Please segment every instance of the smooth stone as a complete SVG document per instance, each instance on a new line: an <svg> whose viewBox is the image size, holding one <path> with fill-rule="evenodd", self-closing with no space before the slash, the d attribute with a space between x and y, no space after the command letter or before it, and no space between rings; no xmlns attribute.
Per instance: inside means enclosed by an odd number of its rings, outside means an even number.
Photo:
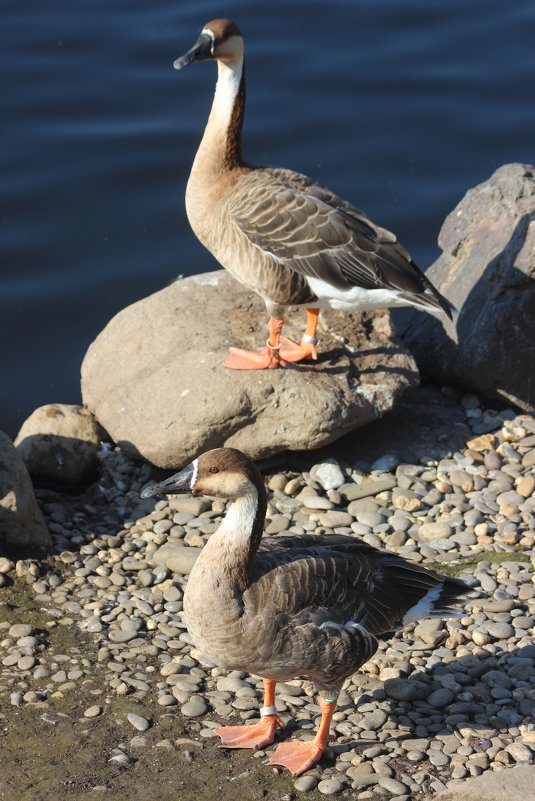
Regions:
<svg viewBox="0 0 535 801"><path fill-rule="evenodd" d="M136 713L129 712L126 717L128 721L133 727L139 731L146 731L150 726L150 720Z"/></svg>
<svg viewBox="0 0 535 801"><path fill-rule="evenodd" d="M37 662L36 658L30 655L22 656L17 663L17 666L20 670L25 671L29 670L33 668Z"/></svg>
<svg viewBox="0 0 535 801"><path fill-rule="evenodd" d="M108 639L113 642L120 643L125 643L136 638L138 636L139 632L135 630L111 629L108 632Z"/></svg>
<svg viewBox="0 0 535 801"><path fill-rule="evenodd" d="M359 781L361 778L372 775L376 775L370 762L363 762L357 765L349 767L345 774L353 781Z"/></svg>
<svg viewBox="0 0 535 801"><path fill-rule="evenodd" d="M420 525L417 531L416 536L419 541L432 541L436 539L446 539L452 535L452 529L450 525L443 522L437 521L435 522L431 522Z"/></svg>
<svg viewBox="0 0 535 801"><path fill-rule="evenodd" d="M303 775L298 778L294 781L294 788L299 792L308 792L316 788L318 783L318 779L314 776L307 775Z"/></svg>
<svg viewBox="0 0 535 801"><path fill-rule="evenodd" d="M444 630L444 624L442 620L430 619L419 622L414 630L415 636L421 639L426 644L433 646L433 647L446 638L446 634Z"/></svg>
<svg viewBox="0 0 535 801"><path fill-rule="evenodd" d="M535 491L535 477L531 475L524 475L517 481L516 486L516 490L518 494L524 498L530 497Z"/></svg>
<svg viewBox="0 0 535 801"><path fill-rule="evenodd" d="M487 631L493 638L501 640L506 640L515 635L514 627L510 624L505 622L494 622L490 621L485 623L485 628Z"/></svg>
<svg viewBox="0 0 535 801"><path fill-rule="evenodd" d="M388 717L386 712L382 709L378 709L373 712L364 716L361 722L361 726L366 730L375 731L381 728L386 721Z"/></svg>
<svg viewBox="0 0 535 801"><path fill-rule="evenodd" d="M7 574L15 568L15 564L11 560L6 557L0 557L0 574Z"/></svg>
<svg viewBox="0 0 535 801"><path fill-rule="evenodd" d="M326 492L339 487L346 481L345 476L336 459L328 459L323 462L313 466L310 471L310 475L312 479L320 484Z"/></svg>
<svg viewBox="0 0 535 801"><path fill-rule="evenodd" d="M393 471L400 463L400 461L396 454L391 453L387 453L380 457L372 463L371 468L372 471L378 471L386 473Z"/></svg>
<svg viewBox="0 0 535 801"><path fill-rule="evenodd" d="M318 783L317 788L320 793L327 795L332 795L340 793L343 790L344 786L340 781L334 778L329 779L324 779Z"/></svg>
<svg viewBox="0 0 535 801"><path fill-rule="evenodd" d="M390 794L398 796L403 795L409 791L409 787L404 783L398 780L388 777L379 779L379 786L385 788Z"/></svg>
<svg viewBox="0 0 535 801"><path fill-rule="evenodd" d="M170 502L170 506L177 512L189 513L195 517L199 517L204 512L208 511L212 506L211 501L207 498L188 496L175 497Z"/></svg>
<svg viewBox="0 0 535 801"><path fill-rule="evenodd" d="M510 744L505 748L506 752L510 754L517 763L532 763L534 755L532 750L528 746L518 742Z"/></svg>
<svg viewBox="0 0 535 801"><path fill-rule="evenodd" d="M327 498L322 496L314 495L308 495L303 498L303 506L310 509L317 510L330 510L334 508L334 504Z"/></svg>
<svg viewBox="0 0 535 801"><path fill-rule="evenodd" d="M84 710L84 717L89 718L93 718L97 717L101 715L103 711L103 707L98 705L94 705Z"/></svg>
<svg viewBox="0 0 535 801"><path fill-rule="evenodd" d="M426 701L432 706L439 708L446 706L452 702L454 698L454 693L450 690L446 688L442 688L434 691L430 693L427 697Z"/></svg>
<svg viewBox="0 0 535 801"><path fill-rule="evenodd" d="M429 692L429 686L423 682L416 680L409 680L401 678L391 678L384 681L384 689L387 695L392 698L399 701L406 701L421 700L426 698Z"/></svg>
<svg viewBox="0 0 535 801"><path fill-rule="evenodd" d="M365 477L359 484L354 484L352 488L348 488L343 492L350 503L348 507L348 512L353 514L353 508L350 504L355 501L377 495L380 493L391 489L397 485L397 481L396 477L387 473L378 477L372 476Z"/></svg>
<svg viewBox="0 0 535 801"><path fill-rule="evenodd" d="M122 561L123 570L127 571L138 571L146 569L148 566L146 561L142 559L138 559L134 557L125 556Z"/></svg>
<svg viewBox="0 0 535 801"><path fill-rule="evenodd" d="M181 712L187 717L198 717L207 713L209 708L204 699L200 696L191 696L189 700L181 706Z"/></svg>
<svg viewBox="0 0 535 801"><path fill-rule="evenodd" d="M13 638L18 640L24 637L31 636L34 634L35 630L31 625L27 624L19 623L21 624L15 624L10 627L8 631L8 635Z"/></svg>
<svg viewBox="0 0 535 801"><path fill-rule="evenodd" d="M164 534L168 532L173 526L173 521L168 519L163 519L158 521L154 525L153 530L155 534Z"/></svg>
<svg viewBox="0 0 535 801"><path fill-rule="evenodd" d="M187 575L189 574L200 552L200 548L189 546L185 546L179 542L170 541L161 546L154 552L150 555L150 560L153 565L165 566L174 574Z"/></svg>
<svg viewBox="0 0 535 801"><path fill-rule="evenodd" d="M267 525L265 529L265 533L269 535L277 534L287 530L290 524L290 520L286 516L281 514L282 515L273 515L270 522Z"/></svg>
<svg viewBox="0 0 535 801"><path fill-rule="evenodd" d="M439 751L431 751L428 756L430 763L438 767L444 766L449 764L450 760L449 756Z"/></svg>
<svg viewBox="0 0 535 801"><path fill-rule="evenodd" d="M319 525L329 528L335 528L349 526L353 523L353 517L349 514L347 512L335 510L330 510L325 513L320 515L318 518Z"/></svg>

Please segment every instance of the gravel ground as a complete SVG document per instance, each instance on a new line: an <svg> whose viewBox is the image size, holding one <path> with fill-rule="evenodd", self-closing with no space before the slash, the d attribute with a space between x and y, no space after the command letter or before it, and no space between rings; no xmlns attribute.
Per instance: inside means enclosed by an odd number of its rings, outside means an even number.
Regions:
<svg viewBox="0 0 535 801"><path fill-rule="evenodd" d="M240 672L226 673L210 663L192 646L182 618L182 595L187 577L153 564L156 551L166 543L200 548L218 525L226 509L223 501L186 497L157 501L139 499L140 490L152 477L150 467L126 460L116 449L102 449L102 480L79 498L41 489L37 494L58 552L44 560L0 558L0 715L9 778L0 779L0 798L64 798L57 790L30 790L37 779L21 767L20 728L33 720L52 729L62 715L79 723L89 739L97 736L102 769L62 785L66 797L137 798L142 777L179 769L181 786L169 783L158 798L185 799L203 771L218 768L232 797L237 791L233 780L247 775L256 781L250 798L318 798L325 794L354 799L426 799L468 777L534 761L535 753L535 557L535 420L530 416L482 408L478 398L444 389L443 397L456 407L467 436L463 447L449 450L442 434L441 457L429 452L411 463L401 460L394 440L374 462L347 462L347 450L331 446L331 458L302 457L299 471L290 457L265 473L270 498L265 530L270 534L337 531L467 580L476 590L461 619L413 623L380 647L376 655L345 684L333 722L335 740L319 765L297 780L265 764L274 747L254 754L216 751L215 725L257 718L262 696L261 678ZM282 737L313 737L320 710L308 681L278 685L277 708L287 727ZM212 772L204 784L215 788ZM227 798L219 783L219 797Z"/></svg>

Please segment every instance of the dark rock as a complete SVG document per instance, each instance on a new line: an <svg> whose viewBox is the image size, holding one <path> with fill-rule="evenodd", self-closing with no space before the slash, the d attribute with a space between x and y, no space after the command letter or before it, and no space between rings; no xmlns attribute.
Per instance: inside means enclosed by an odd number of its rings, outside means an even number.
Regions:
<svg viewBox="0 0 535 801"><path fill-rule="evenodd" d="M455 383L489 397L500 397L528 411L535 411L535 385L532 380L535 358L535 166L510 163L498 169L488 181L470 190L446 220L439 235L439 244L444 252L426 273L435 286L459 309L456 334L453 324L443 325L438 319L414 310L410 311L403 339L414 355L421 371L441 381Z"/></svg>
<svg viewBox="0 0 535 801"><path fill-rule="evenodd" d="M56 403L43 406L35 410L23 424L15 440L15 445L31 476L38 480L66 485L78 485L93 480L97 466L97 456L103 431L91 414L80 406Z"/></svg>
<svg viewBox="0 0 535 801"><path fill-rule="evenodd" d="M3 546L21 548L30 545L49 547L52 543L46 524L36 502L31 481L26 468L11 440L4 433L0 431L0 551Z"/></svg>

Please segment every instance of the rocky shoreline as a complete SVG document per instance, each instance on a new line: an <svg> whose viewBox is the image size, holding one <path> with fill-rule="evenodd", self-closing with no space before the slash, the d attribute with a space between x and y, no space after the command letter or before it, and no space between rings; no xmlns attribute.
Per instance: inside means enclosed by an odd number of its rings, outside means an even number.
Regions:
<svg viewBox="0 0 535 801"><path fill-rule="evenodd" d="M273 798L316 798L325 795L360 799L426 799L464 785L466 779L520 765L533 765L535 754L535 646L532 635L535 622L535 419L531 416L483 408L478 397L444 389L469 434L461 450L442 442L440 457L429 453L410 464L399 456L394 440L374 462L342 460L338 446L330 446L331 457L314 462L312 453L265 467L269 501L266 529L269 534L334 531L356 537L452 575L460 575L475 588L463 618L412 624L381 646L375 657L345 684L333 722L336 738L320 765L295 781L286 773L286 788ZM93 702L78 711L88 727L112 715L120 702L123 718L122 736L109 749L110 769L130 767L141 750L181 750L183 772L215 743L213 729L222 722L256 719L261 701L261 678L235 672L228 674L204 660L190 642L181 613L183 589L195 555L218 525L226 508L222 501L185 497L143 502L138 493L152 479L150 466L129 460L117 449L105 446L99 455L101 480L81 497L40 489L36 494L56 549L46 560L0 557L0 604L9 592L27 590L40 623L20 622L19 608L6 602L0 609L0 696L5 723L11 710L34 710L36 718L53 717L65 697L85 699L83 686L92 687ZM312 737L320 707L307 681L278 685L277 710L288 727L282 736ZM84 638L84 646L62 652L51 646L55 633L74 629ZM273 777L281 771L264 766L272 749L246 755L247 770ZM167 726L165 738L157 735L170 713L182 721L179 735ZM113 780L87 788L87 792L113 790ZM233 765L228 752L216 752Z"/></svg>

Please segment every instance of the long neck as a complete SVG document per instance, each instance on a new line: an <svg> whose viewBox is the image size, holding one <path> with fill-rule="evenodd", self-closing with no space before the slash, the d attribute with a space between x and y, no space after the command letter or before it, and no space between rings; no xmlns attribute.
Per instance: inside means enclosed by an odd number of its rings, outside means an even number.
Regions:
<svg viewBox="0 0 535 801"><path fill-rule="evenodd" d="M261 478L258 474L258 479L254 475L247 483L247 492L234 500L218 529L209 539L199 558L204 557L210 560L216 560L218 574L228 586L232 593L242 593L250 582L252 562L261 540L267 505L266 492Z"/></svg>
<svg viewBox="0 0 535 801"><path fill-rule="evenodd" d="M245 105L245 79L243 57L229 64L218 61L218 78L212 107L206 128L193 165L192 174L197 171L220 173L238 168L242 165L241 150L241 138Z"/></svg>

